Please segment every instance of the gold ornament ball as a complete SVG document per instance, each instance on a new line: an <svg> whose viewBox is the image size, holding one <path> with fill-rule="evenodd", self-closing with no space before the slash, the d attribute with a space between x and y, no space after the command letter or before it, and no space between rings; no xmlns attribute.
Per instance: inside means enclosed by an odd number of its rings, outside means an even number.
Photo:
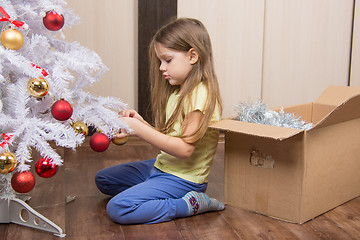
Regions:
<svg viewBox="0 0 360 240"><path fill-rule="evenodd" d="M21 48L24 42L24 38L21 32L15 29L10 29L10 28L2 32L1 37L1 42L4 47L13 50L17 50Z"/></svg>
<svg viewBox="0 0 360 240"><path fill-rule="evenodd" d="M7 151L4 153L0 154L0 173L2 174L6 174L13 171L15 169L17 162L15 155L12 153Z"/></svg>
<svg viewBox="0 0 360 240"><path fill-rule="evenodd" d="M83 122L77 121L76 122L72 124L72 128L77 132L86 136L88 135L88 131L89 131L87 126Z"/></svg>
<svg viewBox="0 0 360 240"><path fill-rule="evenodd" d="M39 77L37 78L33 78L29 80L27 85L27 89L31 96L38 98L40 98L44 96L48 93L49 88L49 84L46 79L42 78L44 77Z"/></svg>
<svg viewBox="0 0 360 240"><path fill-rule="evenodd" d="M125 145L123 144L127 143L128 139L128 136L120 138L118 138L116 137L112 139L112 142L117 145Z"/></svg>

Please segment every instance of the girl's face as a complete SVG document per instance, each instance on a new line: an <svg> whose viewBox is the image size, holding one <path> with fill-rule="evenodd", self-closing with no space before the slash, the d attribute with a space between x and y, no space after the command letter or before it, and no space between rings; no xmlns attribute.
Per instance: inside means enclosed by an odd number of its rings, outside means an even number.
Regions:
<svg viewBox="0 0 360 240"><path fill-rule="evenodd" d="M155 51L157 56L161 63L159 69L163 73L163 77L172 85L179 85L180 89L186 80L191 70L194 63L194 57L190 50L190 52L178 51L164 47L161 43L155 43ZM195 63L198 60L196 59Z"/></svg>

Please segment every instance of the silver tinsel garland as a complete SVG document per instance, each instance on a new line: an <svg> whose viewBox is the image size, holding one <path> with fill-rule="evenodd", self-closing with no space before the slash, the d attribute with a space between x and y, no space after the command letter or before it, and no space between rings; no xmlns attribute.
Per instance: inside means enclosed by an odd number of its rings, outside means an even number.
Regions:
<svg viewBox="0 0 360 240"><path fill-rule="evenodd" d="M234 106L237 113L237 118L236 120L254 123L269 125L284 127L298 129L303 129L308 130L313 127L313 123L308 123L302 120L300 116L297 116L293 113L288 113L284 112L283 107L279 112L271 110L260 100L253 103L249 103L242 102Z"/></svg>
<svg viewBox="0 0 360 240"><path fill-rule="evenodd" d="M14 198L16 194L12 187L11 186L11 182L12 174L10 173L8 174L2 174L1 178L0 179L0 199L10 199Z"/></svg>

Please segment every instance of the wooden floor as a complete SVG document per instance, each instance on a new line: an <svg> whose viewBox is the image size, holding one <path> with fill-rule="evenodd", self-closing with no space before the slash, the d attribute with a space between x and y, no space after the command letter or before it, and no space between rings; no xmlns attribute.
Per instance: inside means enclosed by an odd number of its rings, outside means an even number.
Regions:
<svg viewBox="0 0 360 240"><path fill-rule="evenodd" d="M288 223L250 212L228 205L224 211L220 212L207 213L187 218L179 219L164 223L149 225L119 225L111 222L106 213L105 208L109 198L98 191L94 183L95 173L102 168L125 162L153 158L158 151L140 140L133 138L126 144L122 146L111 145L109 149L101 154L91 150L88 144L88 140L74 153L69 150L58 150L64 154L65 163L54 177L47 179L36 178L37 183L34 189L30 194L32 198L28 203L37 211L61 227L66 234L66 240L72 240L99 239L103 240L132 239L154 239L158 240L165 239L175 240L179 239L204 239L208 240L217 239L223 240L232 239L324 239L360 239L360 197L348 202L302 225ZM12 224L0 224L0 240L36 240L61 239L50 233L10 223ZM212 197L223 200L223 165L224 143L220 141L211 175L207 193ZM65 198L74 196L76 200L66 203Z"/></svg>

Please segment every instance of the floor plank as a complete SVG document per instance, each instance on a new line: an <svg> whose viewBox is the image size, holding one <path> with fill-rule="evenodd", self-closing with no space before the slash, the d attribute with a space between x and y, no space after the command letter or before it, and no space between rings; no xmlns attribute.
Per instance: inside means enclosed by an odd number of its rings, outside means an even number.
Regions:
<svg viewBox="0 0 360 240"><path fill-rule="evenodd" d="M7 224L3 223L1 224L0 225L0 239L5 239L5 237L7 234L8 228L10 224Z"/></svg>
<svg viewBox="0 0 360 240"><path fill-rule="evenodd" d="M360 198L357 198L344 204L326 213L325 215L328 219L332 221L337 228L341 229L346 232L351 236L356 236L359 234L360 230L360 217L359 213L360 205Z"/></svg>
<svg viewBox="0 0 360 240"><path fill-rule="evenodd" d="M210 213L202 214L186 218L181 218L174 220L180 231L184 239L202 239L206 240L229 239L241 239L233 229L222 216L219 212L214 212Z"/></svg>
<svg viewBox="0 0 360 240"><path fill-rule="evenodd" d="M183 239L177 227L173 221L169 221L171 222L167 222L158 224L132 225L123 225L122 228L125 239L130 240L144 239L145 240L162 239L181 240Z"/></svg>
<svg viewBox="0 0 360 240"><path fill-rule="evenodd" d="M107 217L106 209L106 205L108 201L108 197L102 196L76 196L76 198L72 201L67 204L65 212L66 212L66 239L73 240L102 239L113 239L120 240L125 239L122 232L122 226L114 223Z"/></svg>

